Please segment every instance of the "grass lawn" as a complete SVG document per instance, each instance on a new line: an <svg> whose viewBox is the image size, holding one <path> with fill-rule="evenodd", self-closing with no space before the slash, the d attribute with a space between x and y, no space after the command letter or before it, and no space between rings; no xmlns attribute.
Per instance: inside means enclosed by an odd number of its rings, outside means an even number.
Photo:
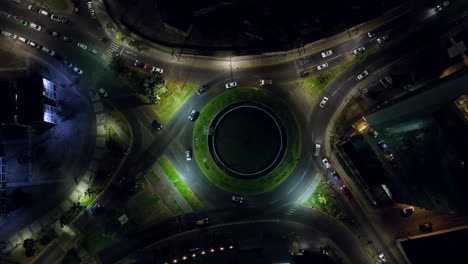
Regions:
<svg viewBox="0 0 468 264"><path fill-rule="evenodd" d="M63 10L67 8L67 5L66 0L41 0L39 1L45 4L51 8L61 10Z"/></svg>
<svg viewBox="0 0 468 264"><path fill-rule="evenodd" d="M162 158L158 160L158 163L174 185L180 193L192 208L195 211L201 208L202 206L199 200L189 187L179 175L173 166L170 162L166 157L162 157Z"/></svg>
<svg viewBox="0 0 468 264"><path fill-rule="evenodd" d="M284 103L278 99L270 96L266 90L257 88L238 87L225 92L210 101L202 110L198 119L195 124L193 136L193 145L195 158L199 166L206 176L217 186L225 190L241 194L256 194L268 191L280 185L290 174L294 168L297 162L301 147L300 142L300 133L295 120ZM265 176L251 180L244 180L235 178L228 175L217 166L211 156L208 145L208 137L203 132L204 128L209 126L218 112L228 105L238 101L243 101L250 100L260 102L272 107L283 122L288 135L287 139L288 143L284 158L280 163L277 168Z"/></svg>
<svg viewBox="0 0 468 264"><path fill-rule="evenodd" d="M89 231L86 236L82 242L82 246L87 250L90 255L94 255L104 249L112 246L116 244L120 241L121 237L116 233L110 233L106 232L103 224L99 224Z"/></svg>
<svg viewBox="0 0 468 264"><path fill-rule="evenodd" d="M304 85L308 92L311 96L315 97L319 96L329 83L334 79L341 73L348 68L354 65L358 65L365 61L368 57L382 49L384 47L377 47L377 46L368 50L364 53L358 55L352 59L341 64L337 66L326 70L317 75L311 77L304 80Z"/></svg>
<svg viewBox="0 0 468 264"><path fill-rule="evenodd" d="M159 118L162 124L167 124L177 112L180 108L190 96L194 94L199 85L195 84L190 84L181 82L177 82L168 80L167 83L167 89L170 91L161 96L160 104L155 104L151 105L153 110Z"/></svg>

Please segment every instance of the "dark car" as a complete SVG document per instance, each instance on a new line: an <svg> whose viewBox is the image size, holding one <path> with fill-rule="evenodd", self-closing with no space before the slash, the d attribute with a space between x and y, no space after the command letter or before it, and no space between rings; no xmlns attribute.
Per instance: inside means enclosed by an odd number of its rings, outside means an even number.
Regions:
<svg viewBox="0 0 468 264"><path fill-rule="evenodd" d="M141 61L137 60L135 60L134 65L135 66L140 68L144 68L145 67L145 63Z"/></svg>
<svg viewBox="0 0 468 264"><path fill-rule="evenodd" d="M426 223L419 225L419 229L424 232L428 232L432 231L432 223L430 222L426 222Z"/></svg>
<svg viewBox="0 0 468 264"><path fill-rule="evenodd" d="M156 130L158 131L162 129L163 126L156 120L155 119L152 123L152 127Z"/></svg>
<svg viewBox="0 0 468 264"><path fill-rule="evenodd" d="M204 93L208 90L208 86L206 85L205 85L201 86L201 87L197 89L196 93L199 95L203 94Z"/></svg>
<svg viewBox="0 0 468 264"><path fill-rule="evenodd" d="M306 71L302 71L304 72L300 72L299 75L300 78L304 78L308 76L310 74Z"/></svg>
<svg viewBox="0 0 468 264"><path fill-rule="evenodd" d="M331 174L332 178L336 181L337 181L337 182L341 180L340 176L338 175L336 171L332 171Z"/></svg>
<svg viewBox="0 0 468 264"><path fill-rule="evenodd" d="M351 199L353 197L351 192L350 191L347 187L348 186L342 185L340 188L340 189L344 194L347 197Z"/></svg>
<svg viewBox="0 0 468 264"><path fill-rule="evenodd" d="M195 121L198 117L199 116L199 112L197 110L193 109L191 109L193 110L189 113L188 118L190 121Z"/></svg>
<svg viewBox="0 0 468 264"><path fill-rule="evenodd" d="M101 207L102 206L98 203L96 203L92 205L89 209L89 211L91 215L95 215L97 214Z"/></svg>

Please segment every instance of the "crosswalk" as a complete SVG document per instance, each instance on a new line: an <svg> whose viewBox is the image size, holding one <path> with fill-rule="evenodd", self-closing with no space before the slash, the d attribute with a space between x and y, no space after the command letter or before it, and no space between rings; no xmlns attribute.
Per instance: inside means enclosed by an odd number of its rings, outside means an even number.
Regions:
<svg viewBox="0 0 468 264"><path fill-rule="evenodd" d="M109 42L109 44L105 52L107 54L111 56L120 49L121 46L118 44L113 42Z"/></svg>

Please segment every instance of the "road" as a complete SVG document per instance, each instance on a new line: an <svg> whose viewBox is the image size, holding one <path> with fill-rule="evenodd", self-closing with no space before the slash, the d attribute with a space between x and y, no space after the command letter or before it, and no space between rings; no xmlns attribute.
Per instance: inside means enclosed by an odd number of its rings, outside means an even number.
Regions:
<svg viewBox="0 0 468 264"><path fill-rule="evenodd" d="M328 58L323 59L319 53L308 56L303 60L280 62L275 65L244 68L228 63L215 63L209 58L202 57L185 61L162 61L152 55L151 50L138 51L119 44L115 41L105 44L98 40L105 33L96 28L88 16L70 16L71 25L55 22L44 16L27 10L25 6L7 2L2 4L1 22L8 31L28 38L56 51L58 60L53 61L59 66L65 58L84 70L80 85L81 89L105 88L109 94L109 101L117 107L129 121L134 135L134 140L128 159L116 178L138 175L147 170L163 154L167 156L207 208L224 208L235 217L234 206L230 200L231 194L216 187L205 177L194 162L187 164L183 152L185 148L191 144L193 128L193 123L187 121L187 114L192 108L201 109L212 98L223 91L223 84L232 80L236 81L242 86L259 86L259 79L273 79L274 84L268 88L274 95L279 96L288 104L296 117L301 130L302 150L299 161L291 176L276 189L260 195L245 197L250 209L265 210L291 205L305 190L317 170L327 175L319 160L314 159L312 153L315 143L324 141L329 123L338 107L346 101L351 91L370 84L382 76L378 73L398 60L409 56L414 49L426 45L430 39L438 38L448 29L451 22L442 14L431 15L427 8L418 8L380 28L378 37L389 33L391 41L401 45L392 45L377 56L372 56L362 65L348 69L330 84L322 93L331 98L324 109L319 109L317 99L312 99L306 92L297 74L305 70L312 75L318 74L317 65L327 62L331 68L351 58L351 49L364 45L368 50L377 45L376 37L370 38L365 35L359 36L332 48L334 54ZM160 133L154 133L150 128L151 121L156 118L150 109L142 105L135 95L131 95L106 67L113 52L130 59L139 59L145 62L165 69L164 77L190 83L207 84L211 87L208 92L202 96L192 95ZM24 17L69 38L73 41L65 42L47 34L21 25L5 15L6 13ZM100 199L108 207L115 206L115 200L119 200L114 188L110 188ZM347 210L355 212L361 223L366 223L366 218L359 204L348 203ZM369 228L364 232L374 238L379 249L385 248L376 235L377 231ZM97 55L80 49L75 45L78 41L97 50ZM365 69L369 70L370 76L362 82L357 82L355 76ZM456 10L457 3L453 3L450 10ZM399 259L396 254L392 254L392 258ZM82 7L82 12L86 13L86 8ZM412 28L406 25L419 25ZM242 211L239 215L247 217ZM322 150L322 155L329 155Z"/></svg>

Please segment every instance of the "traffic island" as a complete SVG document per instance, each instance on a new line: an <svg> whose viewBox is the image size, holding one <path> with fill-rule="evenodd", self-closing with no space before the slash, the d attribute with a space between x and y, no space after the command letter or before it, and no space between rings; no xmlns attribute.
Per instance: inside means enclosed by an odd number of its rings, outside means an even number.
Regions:
<svg viewBox="0 0 468 264"><path fill-rule="evenodd" d="M270 95L267 90L255 88L243 87L229 90L211 100L202 110L194 128L193 141L194 156L199 166L208 179L217 186L227 191L242 194L257 194L269 191L280 185L290 175L296 164L300 153L300 138L299 131L295 118L290 112L288 108L281 100Z"/></svg>

